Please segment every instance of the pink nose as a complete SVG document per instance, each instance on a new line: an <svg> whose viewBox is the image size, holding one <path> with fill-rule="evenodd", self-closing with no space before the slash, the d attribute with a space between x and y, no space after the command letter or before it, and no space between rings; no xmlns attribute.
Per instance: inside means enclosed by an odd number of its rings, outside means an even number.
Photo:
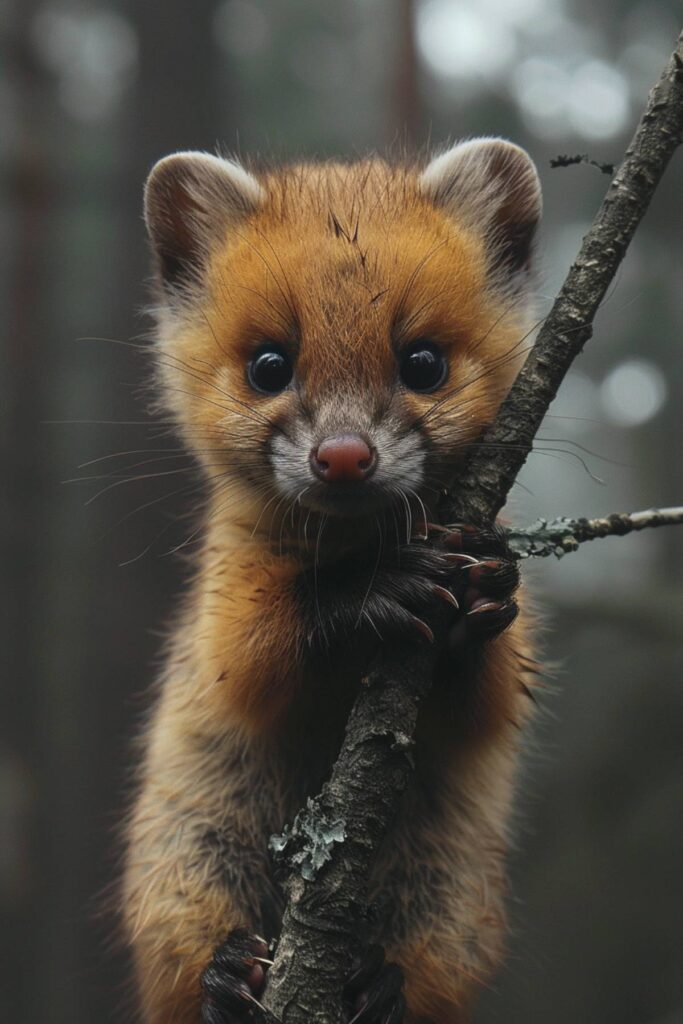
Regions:
<svg viewBox="0 0 683 1024"><path fill-rule="evenodd" d="M350 434L328 438L321 442L317 449L311 452L310 460L313 471L318 477L327 482L348 481L360 481L370 476L375 469L376 459L373 452L365 441L358 435Z"/></svg>

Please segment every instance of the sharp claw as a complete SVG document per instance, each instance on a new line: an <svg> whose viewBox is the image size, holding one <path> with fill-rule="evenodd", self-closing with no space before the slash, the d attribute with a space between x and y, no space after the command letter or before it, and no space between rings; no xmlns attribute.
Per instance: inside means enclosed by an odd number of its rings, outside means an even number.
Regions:
<svg viewBox="0 0 683 1024"><path fill-rule="evenodd" d="M466 613L469 616L476 615L495 610L500 610L504 605L500 602L495 602L489 601L478 605Z"/></svg>
<svg viewBox="0 0 683 1024"><path fill-rule="evenodd" d="M433 585L433 593L440 598L449 603L458 611L460 608L459 602L453 593L445 587L438 585Z"/></svg>
<svg viewBox="0 0 683 1024"><path fill-rule="evenodd" d="M478 564L478 558L461 553L447 552L442 555L442 557L448 564L459 565L463 567L468 567L472 565Z"/></svg>
<svg viewBox="0 0 683 1024"><path fill-rule="evenodd" d="M414 625L430 643L434 643L435 639L434 634L428 624L416 616L412 616L412 621Z"/></svg>
<svg viewBox="0 0 683 1024"><path fill-rule="evenodd" d="M247 1000L247 1001L255 999L251 990L246 982L241 982L235 986L235 991L239 994L240 998Z"/></svg>
<svg viewBox="0 0 683 1024"><path fill-rule="evenodd" d="M492 585L503 580L508 576L512 582L515 578L514 573L514 569L501 560L483 560L477 565L471 567L470 579L474 582L481 580L489 581Z"/></svg>

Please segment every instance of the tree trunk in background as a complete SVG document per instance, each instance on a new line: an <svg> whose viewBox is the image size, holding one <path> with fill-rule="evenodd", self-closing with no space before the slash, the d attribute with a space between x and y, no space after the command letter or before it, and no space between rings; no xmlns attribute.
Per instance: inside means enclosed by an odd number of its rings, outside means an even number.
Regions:
<svg viewBox="0 0 683 1024"><path fill-rule="evenodd" d="M232 127L224 123L224 111L230 108L229 97L218 93L216 70L218 59L225 60L213 41L213 16L218 5L215 0L197 0L190 6L182 0L168 0L162 5L130 3L130 16L137 28L140 44L140 67L134 111L134 133L133 154L141 168L148 168L152 161L175 149L201 148L213 150L222 132Z"/></svg>
<svg viewBox="0 0 683 1024"><path fill-rule="evenodd" d="M425 128L419 84L419 65L416 48L415 33L415 0L399 0L396 16L396 58L393 64L393 108L392 113L396 121L399 138L405 140L405 144L409 151L425 141L422 137Z"/></svg>
<svg viewBox="0 0 683 1024"><path fill-rule="evenodd" d="M143 280L150 275L141 214L142 184L153 161L174 148L214 148L222 133L235 137L224 115L231 109L222 74L219 94L215 74L219 52L212 41L213 2L127 5L119 8L138 36L139 72L117 109L102 123L84 124L73 119L60 107L57 77L39 66L31 36L38 0L15 0L4 21L14 123L5 173L9 205L7 370L5 487L14 509L6 536L7 635L4 645L8 681L0 753L0 900L9 940L2 953L2 1019L53 1024L130 1020L124 995L126 965L109 948L114 916L106 910L104 925L96 919L98 896L116 874L112 825L119 819L127 785L130 739L161 641L151 631L163 623L181 582L179 562L153 553L131 567L118 568L118 560L138 554L179 508L172 500L117 527L117 520L151 496L143 487L122 488L86 509L83 504L96 488L61 484L84 460L125 449L156 446L145 427L53 425L45 420L143 420L145 403L135 396L145 364L120 347L76 341L85 335L127 340L149 326L137 314L147 297Z"/></svg>
<svg viewBox="0 0 683 1024"><path fill-rule="evenodd" d="M182 0L169 0L163 5L128 3L127 14L136 31L139 45L138 75L128 107L115 186L123 215L116 244L115 281L110 282L112 293L123 298L104 334L126 340L148 330L150 323L138 314L149 299L150 264L141 213L143 183L154 161L172 150L195 148L213 150L223 133L231 128L223 119L232 106L222 83L219 94L216 73L219 54L211 33L216 0L200 0L190 6ZM105 694L96 704L100 735L97 807L118 815L129 795L126 788L127 754L140 708L146 705L144 694L155 676L154 659L160 649L159 631L174 606L183 581L179 559L157 557L172 544L158 546L134 565L117 570L112 553L114 544L101 544L100 559L116 593L112 604L117 613L112 624L103 608L92 632L100 634L88 650L92 672L105 649L111 657L105 671ZM177 498L171 498L126 521L124 558L137 556L183 507ZM83 1023L101 1019L130 1019L125 1010L112 1015L111 996L128 981L128 965L120 961L110 967L99 957L96 986L90 985L92 1004L83 1015ZM156 434L143 427L134 427L102 437L102 452L160 446ZM116 406L116 419L143 420L145 403L121 386L119 373L108 381L109 397L106 404ZM96 837L99 879L93 879L93 888L111 878L110 836L103 824ZM116 501L123 509L107 516L112 524L123 514L160 493L174 491L179 484L156 491L135 484L135 495ZM126 368L125 380L139 385L148 367L146 361L131 359L119 347L116 364ZM102 936L91 937L96 953L102 953Z"/></svg>
<svg viewBox="0 0 683 1024"><path fill-rule="evenodd" d="M50 845L50 778L45 739L36 710L43 704L40 649L36 642L40 629L43 589L48 558L44 543L46 518L49 513L43 464L41 419L46 415L46 384L52 365L49 308L43 300L48 283L48 247L55 201L55 183L47 132L50 113L49 83L36 65L29 42L30 24L38 4L29 0L17 0L6 8L4 31L13 119L5 138L8 236L10 241L2 260L7 260L7 322L4 333L6 366L2 406L4 413L3 489L6 502L16 502L20 514L10 515L2 534L7 546L4 561L5 607L2 619L7 631L2 643L5 685L1 715L0 788L2 806L0 884L3 917L8 923L1 951L4 998L9 1000L12 1019L45 1019L36 978L49 985L44 958L49 956L47 926L54 909L53 882L44 854Z"/></svg>

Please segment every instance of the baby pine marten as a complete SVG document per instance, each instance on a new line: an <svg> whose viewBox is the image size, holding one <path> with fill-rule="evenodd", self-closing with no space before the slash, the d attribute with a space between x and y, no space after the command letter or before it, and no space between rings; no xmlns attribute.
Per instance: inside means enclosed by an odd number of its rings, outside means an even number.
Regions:
<svg viewBox="0 0 683 1024"><path fill-rule="evenodd" d="M194 575L171 637L156 704L145 731L139 793L129 821L123 900L126 932L134 953L142 1017L149 1024L244 1021L267 981L266 942L278 934L283 900L269 862L268 845L327 778L361 677L379 646L400 636L441 645L435 682L419 718L413 779L371 878L369 901L381 910L371 942L384 948L387 963L352 977L347 992L350 1016L359 1024L465 1021L475 992L499 961L504 925L504 857L515 755L525 705L528 628L516 602L517 570L498 534L464 525L439 528L438 504L458 462L493 419L519 368L531 327L531 248L542 205L537 172L525 151L497 138L458 143L425 164L390 165L377 157L353 163L313 163L254 174L233 161L191 151L166 157L153 168L145 190L145 217L158 269L157 358L160 395L206 477L208 497ZM431 627L448 606L451 624L447 635Z"/></svg>

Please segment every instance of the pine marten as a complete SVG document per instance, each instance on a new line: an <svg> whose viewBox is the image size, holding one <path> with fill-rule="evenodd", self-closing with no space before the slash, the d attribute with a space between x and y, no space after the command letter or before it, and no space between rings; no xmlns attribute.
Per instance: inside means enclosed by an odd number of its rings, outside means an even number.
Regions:
<svg viewBox="0 0 683 1024"><path fill-rule="evenodd" d="M525 667L530 654L528 615L514 595L520 580L499 532L462 524L439 527L439 503L458 463L492 420L521 363L532 325L532 244L541 209L539 176L525 151L498 138L462 142L425 162L392 164L381 159L307 164L257 172L225 158L187 151L157 162L145 187L145 217L158 271L156 350L160 396L206 476L208 497L192 582L169 639L167 663L144 737L139 793L128 824L123 900L126 933L133 950L143 1020L149 1024L243 1021L267 982L267 943L278 932L283 901L268 856L269 836L281 831L329 774L360 679L379 646L400 637L440 644L436 680L419 718L413 781L371 878L369 900L379 909L373 942L384 948L386 962L362 960L347 989L349 1016L360 1024L465 1021L475 992L499 961L504 930L504 855L519 727L525 717ZM451 625L446 636L431 627L448 604Z"/></svg>

